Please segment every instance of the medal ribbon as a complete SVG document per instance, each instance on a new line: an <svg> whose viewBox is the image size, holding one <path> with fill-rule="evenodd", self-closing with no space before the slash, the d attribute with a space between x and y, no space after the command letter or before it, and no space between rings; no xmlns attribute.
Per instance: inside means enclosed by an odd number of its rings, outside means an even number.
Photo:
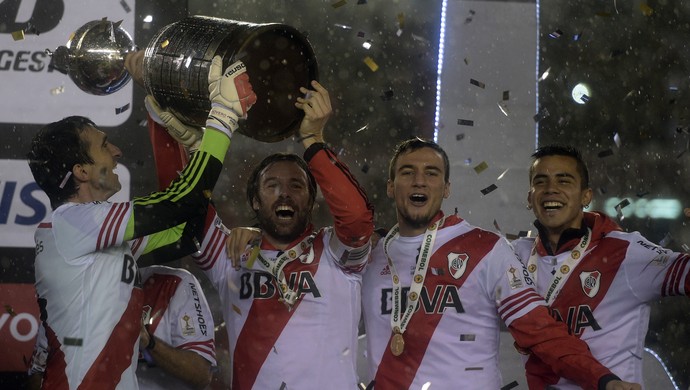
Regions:
<svg viewBox="0 0 690 390"><path fill-rule="evenodd" d="M427 228L417 260L414 274L408 296L408 303L405 312L401 314L402 298L402 288L398 274L391 258L388 254L388 249L392 241L399 237L399 226L396 224L386 236L384 240L384 250L391 273L393 284L392 296L393 306L391 316L391 325L393 332L401 334L405 331L410 319L418 304L421 291L429 264L429 260L438 229L444 224L445 216Z"/></svg>
<svg viewBox="0 0 690 390"><path fill-rule="evenodd" d="M297 291L288 287L288 284L283 270L286 265L297 259L303 254L305 250L310 250L305 263L311 263L313 260L312 244L317 232L314 232L308 236L291 248L283 252L283 254L273 261L267 260L259 253L257 258L263 266L278 282L278 288L282 301L287 305L289 309L294 305L298 297Z"/></svg>
<svg viewBox="0 0 690 390"><path fill-rule="evenodd" d="M550 305L559 293L579 259L583 257L589 243L591 235L591 229L587 227L587 232L580 240L576 247L570 251L570 255L560 267L559 266L544 297L545 301ZM536 247L538 238L534 243L528 262L527 268L536 286L537 280L537 251Z"/></svg>

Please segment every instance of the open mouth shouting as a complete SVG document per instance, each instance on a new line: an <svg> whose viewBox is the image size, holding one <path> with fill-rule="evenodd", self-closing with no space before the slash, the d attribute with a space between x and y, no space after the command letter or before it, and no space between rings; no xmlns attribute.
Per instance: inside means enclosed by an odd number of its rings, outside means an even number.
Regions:
<svg viewBox="0 0 690 390"><path fill-rule="evenodd" d="M428 198L425 194L421 194L415 193L416 194L411 194L409 197L410 201L413 205L420 206L424 205L426 202Z"/></svg>
<svg viewBox="0 0 690 390"><path fill-rule="evenodd" d="M294 217L295 213L294 208L288 205L280 205L276 207L275 213L278 219L281 220L290 220Z"/></svg>

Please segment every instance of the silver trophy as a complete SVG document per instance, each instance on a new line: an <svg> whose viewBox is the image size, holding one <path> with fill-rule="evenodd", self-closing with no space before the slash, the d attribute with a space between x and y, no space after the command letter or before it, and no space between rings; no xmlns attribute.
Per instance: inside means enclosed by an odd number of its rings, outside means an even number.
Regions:
<svg viewBox="0 0 690 390"><path fill-rule="evenodd" d="M146 47L142 64L142 79L147 93L154 96L161 106L170 110L182 121L195 126L204 126L210 107L207 76L212 58L216 55L221 55L225 67L238 60L243 61L247 67L251 82L258 99L247 120L240 124L239 132L262 142L274 142L282 140L294 134L304 114L294 106L301 86L308 87L311 80L318 80L317 62L311 44L300 32L290 26L276 23L258 24L201 16L192 16L171 24L160 30ZM131 78L124 66L124 56L136 49L130 36L119 24L105 20L88 22L75 32L66 45L55 50L52 61L54 67L68 74L79 88L89 93L103 95L115 92L124 86Z"/></svg>

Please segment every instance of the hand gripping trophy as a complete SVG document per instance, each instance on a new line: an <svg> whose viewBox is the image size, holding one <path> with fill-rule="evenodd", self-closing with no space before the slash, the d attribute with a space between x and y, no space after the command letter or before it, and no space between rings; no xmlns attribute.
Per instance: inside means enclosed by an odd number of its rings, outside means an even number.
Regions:
<svg viewBox="0 0 690 390"><path fill-rule="evenodd" d="M192 16L162 28L146 47L140 66L141 80L148 94L153 96L162 107L172 112L182 121L193 126L204 126L210 107L207 76L212 59L216 54L222 56L224 68L240 59L251 73L253 88L259 99L252 109L252 116L239 128L240 133L263 142L276 142L291 136L298 127L304 113L293 105L300 86L308 86L311 80L318 80L317 62L311 44L301 33L292 27L277 23L257 24L203 16ZM105 20L90 21L75 32L65 46L61 46L53 53L52 63L55 68L68 74L78 87L86 92L97 95L111 94L122 88L131 78L124 65L126 55L137 50L132 38L118 23Z"/></svg>

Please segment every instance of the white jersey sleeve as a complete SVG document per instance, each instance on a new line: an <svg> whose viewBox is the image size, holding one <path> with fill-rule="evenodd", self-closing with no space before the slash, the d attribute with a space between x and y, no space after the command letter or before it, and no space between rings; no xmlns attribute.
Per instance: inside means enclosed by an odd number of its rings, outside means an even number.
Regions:
<svg viewBox="0 0 690 390"><path fill-rule="evenodd" d="M128 220L131 216L131 202L114 203L108 202L92 202L83 204L76 204L68 203L56 209L53 215L53 232L58 251L68 264L76 265L81 264L85 261L94 261L94 256L84 257L85 255L105 249L105 248L122 244Z"/></svg>
<svg viewBox="0 0 690 390"><path fill-rule="evenodd" d="M607 235L613 238L618 238L622 240L628 240L630 244L625 261L622 263L629 286L635 286L630 288L630 292L642 302L649 302L665 296L688 295L688 290L690 267L689 254L680 253L658 246L645 238L637 232L631 233L612 232Z"/></svg>

